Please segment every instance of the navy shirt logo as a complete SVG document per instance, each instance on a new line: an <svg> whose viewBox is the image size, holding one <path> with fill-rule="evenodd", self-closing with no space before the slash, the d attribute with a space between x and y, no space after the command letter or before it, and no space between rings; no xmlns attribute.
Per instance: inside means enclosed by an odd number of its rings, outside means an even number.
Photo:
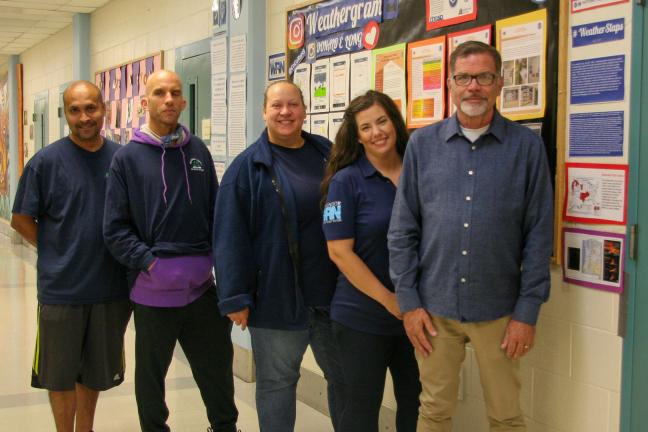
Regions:
<svg viewBox="0 0 648 432"><path fill-rule="evenodd" d="M339 201L334 201L326 204L324 208L323 217L323 223L335 223L342 222L342 203Z"/></svg>
<svg viewBox="0 0 648 432"><path fill-rule="evenodd" d="M191 158L189 162L190 167L191 171L205 172L204 171L203 163L200 160L195 158Z"/></svg>

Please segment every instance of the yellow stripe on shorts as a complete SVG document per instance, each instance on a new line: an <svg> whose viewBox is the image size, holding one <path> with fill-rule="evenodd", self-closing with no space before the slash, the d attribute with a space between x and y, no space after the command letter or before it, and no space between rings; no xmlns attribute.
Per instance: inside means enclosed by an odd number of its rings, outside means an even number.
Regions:
<svg viewBox="0 0 648 432"><path fill-rule="evenodd" d="M37 326L36 343L33 363L32 367L36 375L38 375L39 356L40 346L40 321L41 305L39 302L37 312Z"/></svg>

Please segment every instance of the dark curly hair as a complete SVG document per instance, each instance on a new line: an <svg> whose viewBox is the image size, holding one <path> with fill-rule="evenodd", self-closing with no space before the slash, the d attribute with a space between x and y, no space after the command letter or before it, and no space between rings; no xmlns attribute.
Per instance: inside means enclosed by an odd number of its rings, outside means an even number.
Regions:
<svg viewBox="0 0 648 432"><path fill-rule="evenodd" d="M358 126L356 120L356 115L376 104L380 105L386 112L396 131L396 151L403 158L409 135L405 123L398 107L390 97L383 93L374 90L370 90L363 94L353 99L345 111L342 123L336 135L327 165L321 189L322 193L322 207L325 202L332 177L340 170L356 161L364 151L363 147L358 138Z"/></svg>

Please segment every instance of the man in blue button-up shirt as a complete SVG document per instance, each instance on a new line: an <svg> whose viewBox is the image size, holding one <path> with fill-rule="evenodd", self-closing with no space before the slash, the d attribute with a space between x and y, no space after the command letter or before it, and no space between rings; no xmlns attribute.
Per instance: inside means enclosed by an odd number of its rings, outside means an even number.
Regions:
<svg viewBox="0 0 648 432"><path fill-rule="evenodd" d="M479 42L466 42L458 47L451 57L448 84L458 114L442 122L420 129L410 137L389 230L390 268L408 336L416 349L422 387L418 431L450 431L452 414L456 405L461 363L465 356L465 343L471 341L478 362L491 431L526 431L519 403L520 380L518 360L532 348L540 305L548 299L550 284L549 268L553 238L553 195L545 150L541 139L527 128L502 117L495 109L496 99L502 88L501 57L493 47Z"/></svg>

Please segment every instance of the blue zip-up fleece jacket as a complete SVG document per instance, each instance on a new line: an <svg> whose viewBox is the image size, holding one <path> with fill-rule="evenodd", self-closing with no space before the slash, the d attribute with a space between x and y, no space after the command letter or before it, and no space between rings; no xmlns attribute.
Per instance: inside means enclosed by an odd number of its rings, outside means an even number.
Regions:
<svg viewBox="0 0 648 432"><path fill-rule="evenodd" d="M222 180L217 199L214 222L214 265L216 272L219 307L222 315L250 308L248 324L253 327L292 330L307 329L308 315L300 283L299 266L291 257L290 247L297 248L298 240L297 211L292 189L290 183L278 165L274 163L266 129L256 142L239 155L228 168ZM337 272L332 264L332 274L319 277L320 286L310 288L324 294L320 297L324 304L314 306L329 306L335 287ZM304 140L314 146L326 159L329 155L331 143L324 137L302 132ZM285 210L285 219L278 191L282 193ZM276 175L277 189L273 186L272 171ZM286 226L293 232L291 236L286 235Z"/></svg>
<svg viewBox="0 0 648 432"><path fill-rule="evenodd" d="M130 269L128 277L132 300L139 304L162 307L180 307L192 302L213 285L211 247L213 210L218 187L213 161L205 144L180 125L174 134L158 137L145 127L135 132L132 140L115 154L108 177L104 223L104 238L107 246L116 259Z"/></svg>

